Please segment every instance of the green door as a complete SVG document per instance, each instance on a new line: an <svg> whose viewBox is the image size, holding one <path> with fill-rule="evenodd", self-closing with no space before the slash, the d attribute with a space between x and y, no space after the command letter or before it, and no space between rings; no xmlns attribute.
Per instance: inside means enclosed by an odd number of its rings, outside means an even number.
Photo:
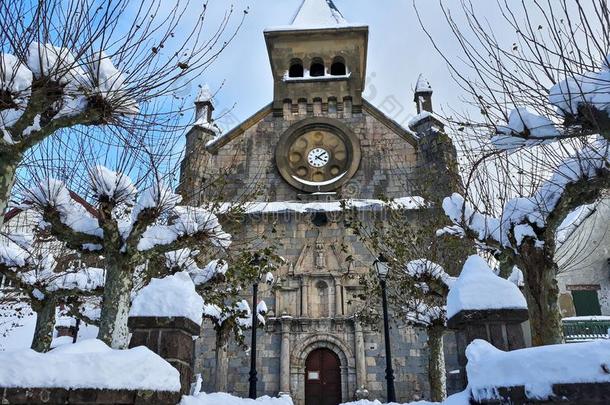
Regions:
<svg viewBox="0 0 610 405"><path fill-rule="evenodd" d="M575 308L577 316L588 316L601 315L601 310L599 301L597 291L593 290L582 290L578 291L571 291Z"/></svg>

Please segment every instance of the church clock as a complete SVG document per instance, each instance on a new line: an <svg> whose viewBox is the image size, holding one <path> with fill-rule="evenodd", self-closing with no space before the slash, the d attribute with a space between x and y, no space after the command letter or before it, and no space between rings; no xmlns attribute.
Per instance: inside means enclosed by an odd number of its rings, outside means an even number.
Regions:
<svg viewBox="0 0 610 405"><path fill-rule="evenodd" d="M344 124L330 119L320 118L306 119L294 125L282 135L276 149L276 162L279 170L285 180L297 189L307 192L325 192L337 190L354 175L358 168L360 161L360 147L358 139Z"/></svg>

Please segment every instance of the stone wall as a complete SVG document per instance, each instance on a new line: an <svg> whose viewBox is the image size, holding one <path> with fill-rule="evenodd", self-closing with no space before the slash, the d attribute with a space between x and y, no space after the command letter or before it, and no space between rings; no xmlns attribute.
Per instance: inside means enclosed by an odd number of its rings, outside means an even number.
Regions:
<svg viewBox="0 0 610 405"><path fill-rule="evenodd" d="M254 191L254 185L258 186L259 196L250 195L250 199L269 201L297 201L300 192L285 182L275 165L275 147L282 134L293 124L307 117L325 117L335 119L349 127L358 137L361 144L362 157L359 171L339 192L346 196L354 198L372 198L381 196L398 197L414 195L414 168L418 164L414 138L406 140L366 108L361 113L353 114L349 103L338 102L334 110L330 110L328 104L320 102L298 104L286 103L284 117L273 116L270 108L262 120L253 125L240 136L218 150L212 155L204 151L202 146L209 138L199 130L192 130L187 139L187 154L182 167L181 191L191 203L198 202L208 194L217 196L220 190L226 201L237 201L243 198L246 190ZM214 187L210 184L222 177L222 186Z"/></svg>
<svg viewBox="0 0 610 405"><path fill-rule="evenodd" d="M357 357L358 357L354 322L350 319L341 320L331 319L301 319L292 319L290 333L291 394L296 405L304 404L303 358L313 344L317 347L327 347L337 353L344 369L342 375L342 383L344 387L344 401L352 400L358 387ZM428 398L427 362L426 333L420 329L393 324L391 334L397 396L403 402ZM260 329L257 336L258 348L257 364L258 378L258 395L276 396L280 391L281 320L271 319L265 327ZM385 370L385 351L381 333L364 326L364 345L363 349L365 369L364 384L370 392L370 397L384 400L386 395ZM213 328L210 323L205 321L202 336L197 342L195 372L201 373L204 381L202 389L207 392L215 392L215 340ZM238 396L248 397L249 354L232 341L229 348L230 360L228 375L228 391ZM448 372L456 368L457 361L449 334L447 341L446 352Z"/></svg>

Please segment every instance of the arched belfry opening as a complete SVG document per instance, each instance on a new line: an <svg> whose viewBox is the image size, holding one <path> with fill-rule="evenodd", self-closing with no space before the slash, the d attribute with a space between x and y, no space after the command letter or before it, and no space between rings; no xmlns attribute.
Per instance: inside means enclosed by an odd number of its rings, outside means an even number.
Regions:
<svg viewBox="0 0 610 405"><path fill-rule="evenodd" d="M304 77L304 71L303 62L299 59L293 59L291 62L289 70L289 77L292 78L300 78Z"/></svg>
<svg viewBox="0 0 610 405"><path fill-rule="evenodd" d="M320 58L314 58L312 61L310 69L310 76L313 77L321 77L325 76L325 68L324 61Z"/></svg>
<svg viewBox="0 0 610 405"><path fill-rule="evenodd" d="M343 76L347 75L347 70L346 66L345 61L342 57L336 57L333 61L333 62L331 66L331 75L334 76Z"/></svg>

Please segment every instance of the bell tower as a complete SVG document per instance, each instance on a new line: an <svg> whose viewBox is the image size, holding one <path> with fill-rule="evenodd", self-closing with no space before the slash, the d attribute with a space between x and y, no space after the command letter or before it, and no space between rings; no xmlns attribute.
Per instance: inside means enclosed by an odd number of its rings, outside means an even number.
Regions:
<svg viewBox="0 0 610 405"><path fill-rule="evenodd" d="M290 101L291 105L305 104L310 105L315 101L321 101L322 106L348 103L352 105L352 112L357 113L362 110L362 94L365 84L368 38L368 26L348 23L331 0L305 0L293 20L291 25L267 29L264 33L274 80L274 90L273 109L275 117L283 115L283 106Z"/></svg>

